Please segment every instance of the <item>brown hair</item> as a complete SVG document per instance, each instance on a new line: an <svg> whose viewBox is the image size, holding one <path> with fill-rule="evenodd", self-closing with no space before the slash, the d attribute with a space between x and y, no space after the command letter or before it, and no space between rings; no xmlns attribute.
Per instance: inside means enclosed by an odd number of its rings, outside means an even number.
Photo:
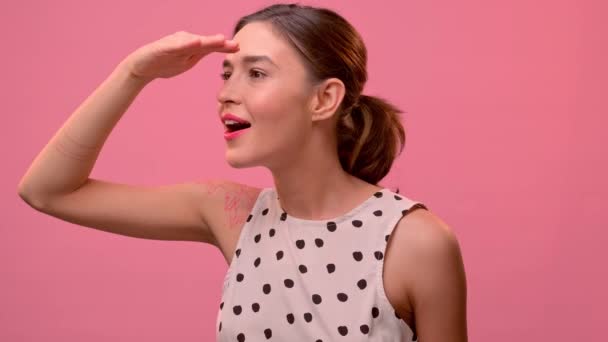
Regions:
<svg viewBox="0 0 608 342"><path fill-rule="evenodd" d="M345 95L336 113L339 117L337 125L338 153L341 165L345 171L367 182L375 185L389 172L397 152L401 153L405 144L405 131L397 115L403 112L387 101L379 97L363 95L362 91L367 79L367 50L360 35L348 21L334 11L324 8L318 8L293 3L291 4L275 4L243 17L238 21L233 32L233 36L246 25L252 22L270 22L272 28L299 52L310 75L314 82L330 78L339 78L345 84Z"/></svg>

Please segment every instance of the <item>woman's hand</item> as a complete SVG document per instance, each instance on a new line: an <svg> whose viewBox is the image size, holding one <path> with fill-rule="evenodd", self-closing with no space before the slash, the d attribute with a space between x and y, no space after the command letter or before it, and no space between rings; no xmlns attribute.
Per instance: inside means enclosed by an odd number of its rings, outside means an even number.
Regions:
<svg viewBox="0 0 608 342"><path fill-rule="evenodd" d="M238 43L232 40L227 40L221 33L213 36L203 36L190 33L184 31L180 31L143 46L131 53L123 62L130 75L147 83L157 78L170 78L191 69L200 59L212 52L220 52L233 53L239 50Z"/></svg>

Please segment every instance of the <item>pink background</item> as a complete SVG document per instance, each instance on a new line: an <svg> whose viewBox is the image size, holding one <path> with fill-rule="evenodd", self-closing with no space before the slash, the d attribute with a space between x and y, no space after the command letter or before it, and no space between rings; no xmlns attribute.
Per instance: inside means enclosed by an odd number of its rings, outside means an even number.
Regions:
<svg viewBox="0 0 608 342"><path fill-rule="evenodd" d="M338 10L360 31L368 47L370 78L364 93L386 96L405 110L404 119L408 132L406 149L382 184L391 187L399 186L403 195L423 202L454 229L459 238L467 272L469 341L606 341L608 271L606 266L608 171L606 132L608 107L601 97L607 93L608 6L602 1L463 1L306 1ZM212 341L221 285L227 265L216 247L199 243L143 240L116 235L68 223L32 210L17 196L17 184L35 156L69 116L127 54L142 45L179 30L205 35L219 33L229 35L237 18L269 3L258 1L25 1L1 4L2 116L0 152L2 156L0 246L0 341ZM222 177L258 186L272 186L272 179L264 168L234 170L224 161L225 143L215 109L222 55L216 53L202 60L193 70L173 78L154 81L138 97L109 138L90 177L133 184L166 184L195 179Z"/></svg>

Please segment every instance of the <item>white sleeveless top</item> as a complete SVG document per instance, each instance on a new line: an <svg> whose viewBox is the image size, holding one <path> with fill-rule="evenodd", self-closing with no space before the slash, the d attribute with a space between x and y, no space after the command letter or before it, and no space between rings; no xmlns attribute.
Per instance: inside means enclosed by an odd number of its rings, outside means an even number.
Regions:
<svg viewBox="0 0 608 342"><path fill-rule="evenodd" d="M216 338L218 342L268 341L305 341L316 342L347 341L351 342L364 341L390 342L417 341L415 327L410 327L399 316L388 300L384 291L382 274L384 257L389 236L399 220L410 211L416 208L428 209L425 205L383 188L346 214L332 219L308 220L292 217L282 209L275 188L264 188L260 193L249 216L241 231L234 254L224 279L221 299L216 322Z"/></svg>

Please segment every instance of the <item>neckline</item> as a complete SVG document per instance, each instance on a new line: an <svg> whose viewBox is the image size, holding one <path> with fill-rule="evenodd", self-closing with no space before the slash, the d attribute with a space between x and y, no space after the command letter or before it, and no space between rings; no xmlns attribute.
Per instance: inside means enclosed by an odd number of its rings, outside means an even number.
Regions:
<svg viewBox="0 0 608 342"><path fill-rule="evenodd" d="M339 216L335 217L318 220L313 220L295 217L286 212L281 205L275 188L271 188L273 195L274 200L280 210L281 214L285 216L285 221L289 221L301 224L312 225L321 225L325 226L329 222L333 222L338 223L343 221L355 215L370 204L374 200L378 199L383 198L390 189L386 188L383 188L375 192L362 202L347 212Z"/></svg>

